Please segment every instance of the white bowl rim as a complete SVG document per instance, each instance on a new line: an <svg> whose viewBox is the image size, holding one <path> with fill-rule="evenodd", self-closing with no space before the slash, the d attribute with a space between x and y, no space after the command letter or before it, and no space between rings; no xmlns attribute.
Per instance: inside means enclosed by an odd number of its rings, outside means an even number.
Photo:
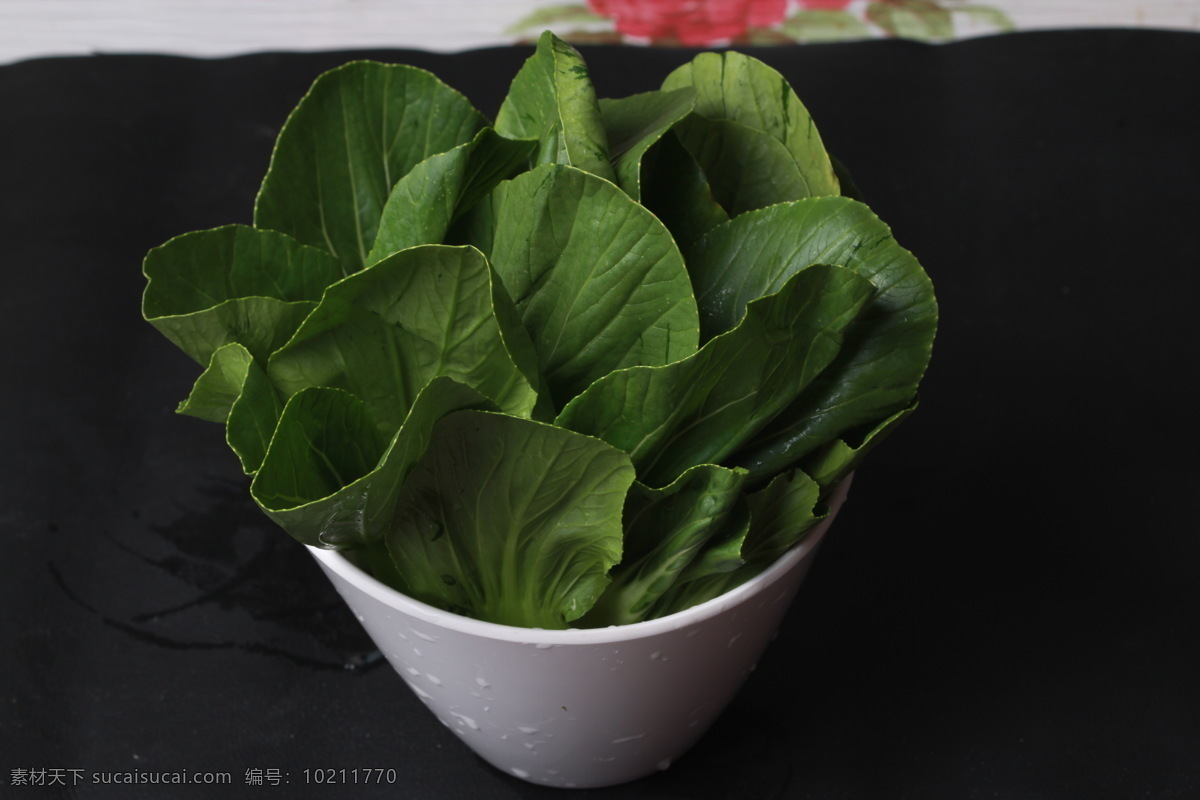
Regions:
<svg viewBox="0 0 1200 800"><path fill-rule="evenodd" d="M524 644L569 645L596 645L645 638L682 629L717 615L770 587L817 547L827 528L822 524L756 576L717 597L666 616L634 623L596 628L543 629L519 627L484 621L446 611L410 597L383 583L352 563L340 551L307 546L317 560L360 591L389 607L437 627L479 637Z"/></svg>

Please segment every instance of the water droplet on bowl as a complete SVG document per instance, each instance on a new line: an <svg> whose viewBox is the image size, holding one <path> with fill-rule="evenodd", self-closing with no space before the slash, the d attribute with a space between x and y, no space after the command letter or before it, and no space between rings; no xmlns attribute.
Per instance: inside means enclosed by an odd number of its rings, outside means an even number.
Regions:
<svg viewBox="0 0 1200 800"><path fill-rule="evenodd" d="M613 744L619 744L637 740L644 738L646 734L644 732L611 740Z"/></svg>
<svg viewBox="0 0 1200 800"><path fill-rule="evenodd" d="M432 683L439 686L442 685L441 679L434 675L426 673L426 678Z"/></svg>
<svg viewBox="0 0 1200 800"><path fill-rule="evenodd" d="M456 712L451 711L450 714L458 720L460 724L464 725L473 730L480 730L479 724L472 718L466 715Z"/></svg>
<svg viewBox="0 0 1200 800"><path fill-rule="evenodd" d="M491 688L491 683L485 679L481 677L476 677L476 684L482 688Z"/></svg>
<svg viewBox="0 0 1200 800"><path fill-rule="evenodd" d="M522 733L530 735L538 733L539 729L535 727L527 726L518 726L516 729Z"/></svg>
<svg viewBox="0 0 1200 800"><path fill-rule="evenodd" d="M437 638L431 635L412 629L410 631L418 638L424 641L429 642L436 642Z"/></svg>
<svg viewBox="0 0 1200 800"><path fill-rule="evenodd" d="M525 770L516 767L512 767L510 770L516 777L524 779L528 779L530 777L530 773Z"/></svg>
<svg viewBox="0 0 1200 800"><path fill-rule="evenodd" d="M405 680L410 689L420 698L427 701L432 699L432 696L412 682Z"/></svg>
<svg viewBox="0 0 1200 800"><path fill-rule="evenodd" d="M657 769L661 771L667 770L671 765L671 759L663 759L657 763Z"/></svg>

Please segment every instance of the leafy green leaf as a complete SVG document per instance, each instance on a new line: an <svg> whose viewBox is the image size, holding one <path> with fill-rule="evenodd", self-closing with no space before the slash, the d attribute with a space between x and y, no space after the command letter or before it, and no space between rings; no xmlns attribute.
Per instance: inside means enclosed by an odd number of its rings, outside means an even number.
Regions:
<svg viewBox="0 0 1200 800"><path fill-rule="evenodd" d="M246 474L253 475L258 471L265 456L284 407L284 402L258 362L247 366L240 394L233 402L226 423L226 440L239 459Z"/></svg>
<svg viewBox="0 0 1200 800"><path fill-rule="evenodd" d="M635 482L627 498L624 513L625 542L622 562L612 571L612 581L591 610L580 622L580 627L599 627L637 622L645 618L653 605L692 561L698 552L725 523L741 498L746 472L712 465L702 465L690 469L667 488L653 489Z"/></svg>
<svg viewBox="0 0 1200 800"><path fill-rule="evenodd" d="M244 347L234 341L215 350L208 366L195 383L189 397L177 407L177 412L213 422L225 423L235 402L240 395L249 370L254 363L254 356Z"/></svg>
<svg viewBox="0 0 1200 800"><path fill-rule="evenodd" d="M621 557L621 510L634 473L626 455L594 439L548 425L497 414L462 412L447 416L435 426L431 444L405 484L387 544L404 582L403 590L417 599L460 613L503 624L561 629L588 610L607 583L607 572Z"/></svg>
<svg viewBox="0 0 1200 800"><path fill-rule="evenodd" d="M495 408L476 391L445 377L433 379L418 395L407 417L390 441L381 433L362 402L344 390L322 387L306 388L288 400L262 465L251 484L251 494L266 514L293 537L310 546L340 548L361 546L380 541L391 528L402 484L428 446L435 421L450 413L465 408Z"/></svg>
<svg viewBox="0 0 1200 800"><path fill-rule="evenodd" d="M400 251L328 288L322 301L288 343L269 359L268 374L285 398L311 385L345 389L363 401L379 429L390 435L402 422L419 391L436 376L448 376L477 390L507 412L529 417L539 402L536 360L528 336L515 320L516 310L499 311L512 304L481 252L473 248L427 245Z"/></svg>
<svg viewBox="0 0 1200 800"><path fill-rule="evenodd" d="M558 165L542 165L498 187L477 227L491 232L476 236L510 294L533 341L555 405L560 406L598 378L616 369L643 364L664 364L691 355L697 346L697 319L691 284L681 257L669 233L654 216L611 183L574 168Z"/></svg>
<svg viewBox="0 0 1200 800"><path fill-rule="evenodd" d="M799 469L776 477L764 489L746 496L749 512L741 524L728 527L726 535L715 539L689 566L655 605L650 617L661 617L720 596L758 574L794 545L798 544L816 525L828 516L828 510L821 502L821 487Z"/></svg>
<svg viewBox="0 0 1200 800"><path fill-rule="evenodd" d="M767 133L730 120L711 120L694 116L676 126L676 135L702 168L712 188L713 195L720 205L732 217L744 212L810 196L808 180L785 145Z"/></svg>
<svg viewBox="0 0 1200 800"><path fill-rule="evenodd" d="M661 220L684 251L699 237L729 219L729 214L717 201L707 177L696 160L679 141L677 136L671 134L663 137L647 153L643 160L641 194L641 202Z"/></svg>
<svg viewBox="0 0 1200 800"><path fill-rule="evenodd" d="M865 205L849 199L829 197L803 200L741 215L708 234L696 245L688 264L696 286L704 336L717 334L739 319L750 300L772 291L811 264L839 263L872 282L878 291L845 336L845 343L835 362L786 411L730 462L748 468L757 477L773 474L844 431L880 420L910 403L929 360L937 322L937 308L930 280L914 257L896 243L889 229Z"/></svg>
<svg viewBox="0 0 1200 800"><path fill-rule="evenodd" d="M780 27L781 32L797 41L809 43L871 38L871 29L854 15L844 10L820 9L802 9L784 21Z"/></svg>
<svg viewBox="0 0 1200 800"><path fill-rule="evenodd" d="M241 462L246 474L253 474L259 468L283 408L283 404L261 365L243 345L233 342L216 349L208 367L196 382L190 395L178 408L178 412L211 421L226 423L226 440Z"/></svg>
<svg viewBox="0 0 1200 800"><path fill-rule="evenodd" d="M747 563L741 553L749 533L751 522L749 507L744 493L739 498L723 528L707 542L696 556L679 575L669 591L675 599L680 596L676 587L690 585L689 591L693 591L699 586L698 581L707 581L739 569ZM672 608L675 602L665 592L650 612L656 617L687 607ZM697 601L691 601L686 604L690 605Z"/></svg>
<svg viewBox="0 0 1200 800"><path fill-rule="evenodd" d="M357 61L322 74L294 110L281 131L255 206L255 226L286 232L302 242L325 249L335 257L345 275L363 268L373 244L381 213L394 184L421 161L472 140L487 122L464 97L428 72L409 66Z"/></svg>
<svg viewBox="0 0 1200 800"><path fill-rule="evenodd" d="M316 304L325 286L340 276L335 263L325 252L304 246L284 234L235 225L181 235L148 252L142 269L148 281L143 298L143 316L182 350L207 368L215 351L231 341L244 345L256 358L263 359L286 341Z"/></svg>
<svg viewBox="0 0 1200 800"><path fill-rule="evenodd" d="M728 120L762 132L782 143L792 156L806 188L804 196L813 197L838 194L837 180L815 125L809 113L783 76L759 60L734 52L719 53L707 52L671 73L661 87L667 90L690 86L697 90L696 114L708 120ZM701 159L701 166L707 171L709 165ZM724 146L736 147L736 141Z"/></svg>
<svg viewBox="0 0 1200 800"><path fill-rule="evenodd" d="M297 393L286 404L261 468L252 483L251 493L269 514L305 505L329 496L369 473L377 464L387 445L387 437L377 427L361 401L345 391L324 387L312 387ZM301 538L307 544L319 544L319 536ZM295 536L291 526L282 526Z"/></svg>
<svg viewBox="0 0 1200 800"><path fill-rule="evenodd" d="M777 476L764 488L747 496L752 522L741 553L748 566L760 570L771 564L828 515L828 509L821 505L822 487L801 469L794 469Z"/></svg>
<svg viewBox="0 0 1200 800"><path fill-rule="evenodd" d="M875 425L867 426L865 433L854 434L848 433L827 443L804 460L804 470L821 486L823 493L840 482L854 470L871 450L881 442L905 419L916 409L916 401Z"/></svg>
<svg viewBox="0 0 1200 800"><path fill-rule="evenodd" d="M616 172L617 183L635 200L641 199L641 172L642 160L647 150L661 139L667 131L690 114L695 104L695 90L686 87L672 92L653 91L618 99L600 99L599 105Z"/></svg>
<svg viewBox="0 0 1200 800"><path fill-rule="evenodd" d="M376 238L366 263L370 265L397 251L418 245L443 243L454 221L489 192L500 182L513 176L533 151L534 143L502 138L489 128L482 131L470 142L430 157L418 164L396 183L383 209Z"/></svg>
<svg viewBox="0 0 1200 800"><path fill-rule="evenodd" d="M949 10L930 0L903 0L903 2L871 2L866 9L866 18L892 36L923 41L944 41L954 37L953 21Z"/></svg>
<svg viewBox="0 0 1200 800"><path fill-rule="evenodd" d="M536 163L568 164L606 179L616 181L609 159L608 145L598 102L584 61L573 47L547 31L541 36L535 53L528 59L512 82L509 93L498 111L495 126L497 133L509 138L538 141L539 145Z"/></svg>
<svg viewBox="0 0 1200 800"><path fill-rule="evenodd" d="M872 283L848 270L816 265L795 274L777 293L751 303L737 328L710 341L691 358L661 367L636 367L607 374L565 407L555 424L593 435L628 452L638 468L639 480L652 487L670 484L686 469L698 464L717 463L746 442L807 388L836 356L842 344L842 334L875 293Z"/></svg>

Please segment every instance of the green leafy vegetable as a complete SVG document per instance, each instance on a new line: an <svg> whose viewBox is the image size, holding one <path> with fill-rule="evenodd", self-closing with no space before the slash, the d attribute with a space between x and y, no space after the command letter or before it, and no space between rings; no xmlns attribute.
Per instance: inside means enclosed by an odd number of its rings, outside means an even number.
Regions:
<svg viewBox="0 0 1200 800"><path fill-rule="evenodd" d="M324 387L310 387L292 397L283 411L263 463L250 487L252 496L268 515L298 540L313 546L343 548L380 541L391 529L398 496L408 475L428 447L434 423L451 412L471 408L490 409L490 403L477 392L447 377L434 378L419 394L405 420L389 442L372 419L364 403L345 391Z"/></svg>
<svg viewBox="0 0 1200 800"><path fill-rule="evenodd" d="M319 76L282 128L256 203L253 226L234 225L178 236L146 255L143 316L203 368L178 411L224 425L226 439L250 479L249 494L270 518L305 545L348 550L374 577L424 602L494 623L551 628L627 624L670 614L728 591L763 570L816 527L863 458L912 412L934 339L937 311L931 284L918 263L862 201L843 166L828 155L810 115L780 73L745 55L705 53L667 77L660 91L598 100L581 54L547 32L516 76L494 122L431 74L406 66L357 61Z"/></svg>
<svg viewBox="0 0 1200 800"><path fill-rule="evenodd" d="M287 343L270 357L266 371L285 397L310 386L341 387L363 401L381 430L393 431L405 417L417 393L435 377L448 376L475 388L506 412L529 417L538 403L537 365L529 337L515 320L510 301L482 253L472 248L427 245L401 251L329 287L322 300Z"/></svg>
<svg viewBox="0 0 1200 800"><path fill-rule="evenodd" d="M643 174L641 194L643 204L662 221L684 252L701 236L729 219L729 214L716 199L710 178L673 133L665 136L648 151L643 161Z"/></svg>
<svg viewBox="0 0 1200 800"><path fill-rule="evenodd" d="M242 393L251 370L256 365L253 356L246 347L236 342L231 342L222 346L213 352L209 365L197 380L188 398L178 406L178 412L209 421L223 423L227 422L232 408Z"/></svg>
<svg viewBox="0 0 1200 800"><path fill-rule="evenodd" d="M689 264L697 292L704 335L716 335L741 316L748 301L785 283L791 275L815 262L841 264L874 283L877 291L855 326L846 333L846 342L837 359L814 381L812 386L732 460L761 477L776 473L845 430L882 420L911 403L929 360L936 323L936 305L930 281L914 257L897 244L890 231L864 204L845 198L808 199L745 214L712 231L699 243Z"/></svg>
<svg viewBox="0 0 1200 800"><path fill-rule="evenodd" d="M326 249L337 260L346 275L363 268L372 247L383 208L395 182L428 157L469 142L487 123L463 96L426 71L403 65L354 62L321 75L298 105L280 132L269 168L256 201L254 226L285 232L304 243Z"/></svg>
<svg viewBox="0 0 1200 800"><path fill-rule="evenodd" d="M593 439L552 426L495 414L464 412L447 417L435 427L431 444L404 487L387 543L407 591L416 598L496 622L529 627L562 628L589 609L608 581L607 572L620 559L622 548L621 510L635 474L626 454Z"/></svg>
<svg viewBox="0 0 1200 800"><path fill-rule="evenodd" d="M814 266L797 273L778 293L753 302L736 329L710 341L692 357L661 367L640 367L613 372L597 381L567 406L555 423L602 438L628 452L638 467L640 479L652 486L666 485L691 466L718 463L750 438L810 385L834 359L842 345L842 331L852 322L875 291L871 282L839 267Z"/></svg>
<svg viewBox="0 0 1200 800"><path fill-rule="evenodd" d="M507 288L534 343L556 405L560 405L609 372L628 366L665 364L694 353L698 335L697 314L690 281L681 256L668 231L651 214L610 183L583 171L561 165L542 165L500 186L493 194L489 210L490 243L480 242Z"/></svg>
<svg viewBox="0 0 1200 800"><path fill-rule="evenodd" d="M484 129L472 141L442 153L435 154L418 164L395 184L381 213L378 233L365 263L372 264L393 253L416 245L442 243L454 222L501 181L512 176L533 151L534 142L505 140L490 129Z"/></svg>
<svg viewBox="0 0 1200 800"><path fill-rule="evenodd" d="M591 609L583 622L595 626L632 623L647 618L655 605L692 563L698 553L735 513L741 500L746 473L705 463L690 469L669 486L656 490L637 482L630 491L624 507L625 552L619 567L613 571L613 581ZM733 557L741 565L736 548Z"/></svg>
<svg viewBox="0 0 1200 800"><path fill-rule="evenodd" d="M143 315L178 347L206 367L215 351L231 341L243 344L256 358L264 358L286 341L320 299L324 287L341 275L327 252L304 246L283 234L235 225L221 228L184 234L149 252L142 268L149 281L143 299Z"/></svg>
<svg viewBox="0 0 1200 800"><path fill-rule="evenodd" d="M260 365L246 348L237 342L230 342L214 352L209 366L196 382L190 395L178 408L179 412L211 421L226 423L226 441L238 456L247 475L257 472L283 409L283 403Z"/></svg>
<svg viewBox="0 0 1200 800"><path fill-rule="evenodd" d="M702 167L710 182L714 197L729 214L734 215L747 211L810 196L808 179L784 144L767 133L732 120L693 117L676 127L676 134L684 146Z"/></svg>
<svg viewBox="0 0 1200 800"><path fill-rule="evenodd" d="M686 87L675 91L665 92L649 92L618 99L601 99L600 106L602 117L616 170L617 183L635 200L641 200L641 164L646 152L694 109L696 92Z"/></svg>
<svg viewBox="0 0 1200 800"><path fill-rule="evenodd" d="M545 35L540 38L536 51L514 78L510 91L498 112L495 125L497 132L508 138L530 140L538 143L537 164L551 163L570 165L610 180L615 177L609 158L608 143L597 98L584 61L570 45L552 36Z"/></svg>
<svg viewBox="0 0 1200 800"><path fill-rule="evenodd" d="M798 469L775 477L764 489L746 495L747 515L701 553L656 604L651 613L655 616L664 616L716 597L748 580L771 564L827 516L828 510L821 505L822 488L804 472Z"/></svg>
<svg viewBox="0 0 1200 800"><path fill-rule="evenodd" d="M692 85L697 92L696 114L707 120L727 120L760 132L782 144L793 159L805 193L791 199L838 194L838 183L830 160L811 116L783 76L759 60L734 52L722 53L703 53L690 63L674 71L662 84L665 91Z"/></svg>

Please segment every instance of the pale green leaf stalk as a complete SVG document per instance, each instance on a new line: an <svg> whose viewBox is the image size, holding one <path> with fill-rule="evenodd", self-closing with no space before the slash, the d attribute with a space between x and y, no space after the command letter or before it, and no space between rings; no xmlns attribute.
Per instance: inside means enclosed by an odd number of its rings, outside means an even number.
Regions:
<svg viewBox="0 0 1200 800"><path fill-rule="evenodd" d="M626 454L595 439L548 425L497 414L462 412L448 416L435 426L432 442L405 485L387 541L406 591L416 598L469 615L509 625L561 629L590 609L608 581L608 570L622 558L621 511L635 472Z"/></svg>

